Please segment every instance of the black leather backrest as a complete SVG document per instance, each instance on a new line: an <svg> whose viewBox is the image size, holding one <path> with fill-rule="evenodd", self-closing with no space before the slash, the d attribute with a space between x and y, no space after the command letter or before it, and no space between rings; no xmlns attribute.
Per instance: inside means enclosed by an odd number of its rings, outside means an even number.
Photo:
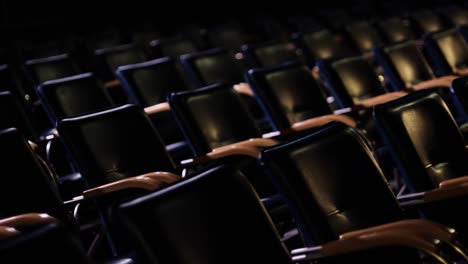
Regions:
<svg viewBox="0 0 468 264"><path fill-rule="evenodd" d="M89 264L91 263L86 254L86 252L78 239L73 236L73 234L62 225L55 223L51 223L36 227L32 230L25 232L13 237L0 241L0 262L5 264L24 263L30 263L34 260L40 263L59 263L82 264Z"/></svg>
<svg viewBox="0 0 468 264"><path fill-rule="evenodd" d="M195 86L200 88L209 85L216 83L235 84L239 83L243 81L243 73L241 68L230 54L226 50L217 48L193 54L181 55L181 61L184 69L191 78Z"/></svg>
<svg viewBox="0 0 468 264"><path fill-rule="evenodd" d="M391 102L377 106L374 113L374 117L378 125L379 131L387 142L398 165L408 182L408 186L416 191L423 191L437 187L440 182L444 180L468 174L467 154L463 137L455 121L444 102L437 93L430 91L420 91Z"/></svg>
<svg viewBox="0 0 468 264"><path fill-rule="evenodd" d="M379 27L385 38L388 43L393 43L413 39L415 36L409 27L402 18L397 17L394 17L378 22Z"/></svg>
<svg viewBox="0 0 468 264"><path fill-rule="evenodd" d="M58 192L55 176L48 172L46 168L37 157L22 134L14 128L0 130L0 173L1 177L0 192L0 218L24 213L35 212L45 212L64 220L67 218L65 210Z"/></svg>
<svg viewBox="0 0 468 264"><path fill-rule="evenodd" d="M197 155L206 153L210 151L214 148L244 140L251 138L261 137L261 133L256 125L252 116L244 104L239 94L231 86L227 85L216 84L197 90L184 92L174 93L169 96L168 100L176 119L183 131L188 141L191 145L193 153Z"/></svg>
<svg viewBox="0 0 468 264"><path fill-rule="evenodd" d="M276 43L278 44L265 45L263 46L253 47L255 56L256 63L255 67L265 67L274 66L290 61L296 61L300 59L296 54L294 45L290 43Z"/></svg>
<svg viewBox="0 0 468 264"><path fill-rule="evenodd" d="M132 64L142 62L147 60L146 56L143 51L138 46L131 44L109 48L100 49L95 51L98 61L98 70L100 75L106 80L110 80L115 79L115 71L119 66L124 65Z"/></svg>
<svg viewBox="0 0 468 264"><path fill-rule="evenodd" d="M308 50L314 58L319 59L327 59L344 55L346 53L350 52L350 48L346 44L339 41L337 36L327 29L324 29L319 31L306 34L304 34L303 38Z"/></svg>
<svg viewBox="0 0 468 264"><path fill-rule="evenodd" d="M28 139L37 142L37 134L31 122L23 108L15 96L8 91L0 92L0 129L4 129L14 127L21 131Z"/></svg>
<svg viewBox="0 0 468 264"><path fill-rule="evenodd" d="M407 88L411 86L420 82L432 79L434 77L432 72L428 64L423 55L414 42L410 41L387 47L383 49L390 61L398 76Z"/></svg>
<svg viewBox="0 0 468 264"><path fill-rule="evenodd" d="M350 57L341 59L331 62L329 67L332 71L330 78L337 78L337 80L333 80L330 88L335 91L333 94L337 96L337 100L342 102L342 107L350 107L361 100L376 96L384 93L383 88L375 72L367 60L359 56L360 57Z"/></svg>
<svg viewBox="0 0 468 264"><path fill-rule="evenodd" d="M357 22L346 26L346 29L348 34L354 42L357 49L361 52L370 51L370 50L383 44L383 41L379 35L376 29L372 27L372 25L367 22Z"/></svg>
<svg viewBox="0 0 468 264"><path fill-rule="evenodd" d="M286 198L292 209L305 238L308 243L314 242L319 244L328 241L338 239L339 235L345 232L393 221L402 218L402 213L392 192L382 172L367 145L355 130L340 123L330 123L321 130L313 134L282 145L278 145L262 151L261 160L280 191Z"/></svg>
<svg viewBox="0 0 468 264"><path fill-rule="evenodd" d="M97 113L71 118L62 119L58 124L58 130L77 163L81 173L91 186L95 186L153 171L174 171L174 165L167 153L158 133L145 113L140 107L133 105L125 105Z"/></svg>
<svg viewBox="0 0 468 264"><path fill-rule="evenodd" d="M114 105L112 99L105 88L101 86L101 85L93 74L89 73L83 74L62 79L54 80L43 83L38 87L38 91L44 106L46 109L53 123L60 119L95 112L109 108Z"/></svg>
<svg viewBox="0 0 468 264"><path fill-rule="evenodd" d="M64 54L51 57L26 61L25 65L35 84L36 85L46 81L51 80L63 78L75 75L82 73L78 66L75 63L67 54Z"/></svg>
<svg viewBox="0 0 468 264"><path fill-rule="evenodd" d="M434 34L433 38L453 72L463 69L468 67L468 46L465 41L462 35L458 31L457 29L452 29L446 31Z"/></svg>
<svg viewBox="0 0 468 264"><path fill-rule="evenodd" d="M165 102L167 95L173 92L190 89L189 88L182 75L176 67L175 62L168 57L163 58L136 64L122 66L118 68L117 75L120 80L123 87L126 91L128 96L134 104L138 104L145 107L163 102Z"/></svg>
<svg viewBox="0 0 468 264"><path fill-rule="evenodd" d="M187 179L161 190L121 205L119 209L119 215L132 236L136 241L135 245L140 252L144 251L149 263L171 264L194 263L214 264L263 263L291 264L291 260L263 206L243 175L229 167L216 167L203 173ZM222 202L218 199L222 197Z"/></svg>
<svg viewBox="0 0 468 264"><path fill-rule="evenodd" d="M320 88L314 79L309 69L299 63L290 63L279 66L261 69L253 69L248 72L249 82L256 95L260 100L259 101L272 120L276 129L278 130L290 128L293 123L327 114L331 114L331 110Z"/></svg>
<svg viewBox="0 0 468 264"><path fill-rule="evenodd" d="M153 50L156 58L165 57L167 56L176 60L178 60L179 56L190 53L197 52L198 49L194 42L187 38L179 37L163 39L153 40L150 44Z"/></svg>
<svg viewBox="0 0 468 264"><path fill-rule="evenodd" d="M438 31L443 29L444 28L444 24L441 18L430 10L422 10L420 11L415 13L411 15L412 20L415 22L422 32L423 33L429 33Z"/></svg>

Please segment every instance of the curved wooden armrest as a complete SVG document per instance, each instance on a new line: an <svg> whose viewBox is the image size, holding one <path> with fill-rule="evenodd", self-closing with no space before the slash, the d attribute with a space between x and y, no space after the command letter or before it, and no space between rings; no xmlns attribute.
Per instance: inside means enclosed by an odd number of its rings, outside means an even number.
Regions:
<svg viewBox="0 0 468 264"><path fill-rule="evenodd" d="M468 176L461 176L463 177L458 177L456 178L443 181L439 184L439 188L448 188L455 187L459 185L464 183L468 183Z"/></svg>
<svg viewBox="0 0 468 264"><path fill-rule="evenodd" d="M162 112L169 111L171 110L170 107L169 103L165 102L157 104L144 108L145 113L148 115L154 114Z"/></svg>
<svg viewBox="0 0 468 264"><path fill-rule="evenodd" d="M18 235L20 232L14 228L10 227L0 226L0 240L6 239L14 236Z"/></svg>
<svg viewBox="0 0 468 264"><path fill-rule="evenodd" d="M393 92L384 94L370 98L363 100L362 100L356 105L366 108L370 108L376 105L385 103L402 97L408 94L408 93L403 91L399 91L397 92Z"/></svg>
<svg viewBox="0 0 468 264"><path fill-rule="evenodd" d="M104 83L103 86L106 88L112 88L120 86L120 81L117 79L115 79Z"/></svg>
<svg viewBox="0 0 468 264"><path fill-rule="evenodd" d="M438 253L438 249L435 242L420 238L412 235L397 233L390 231L385 231L381 232L375 232L350 239L333 241L323 245L320 252L324 256L332 256L377 248L393 246L399 246L417 249L433 256L439 259L441 258ZM446 263L444 260L442 263Z"/></svg>
<svg viewBox="0 0 468 264"><path fill-rule="evenodd" d="M233 86L235 90L237 93L247 95L253 97L255 96L254 92L253 92L248 83L243 82L238 84L237 84Z"/></svg>
<svg viewBox="0 0 468 264"><path fill-rule="evenodd" d="M406 234L412 234L424 237L426 239L438 239L450 243L454 242L456 235L456 233L454 229L441 224L426 220L418 219L411 219L409 220L403 220L395 222L372 227L350 232L345 233L340 236L340 240L349 239L357 237L375 232L386 231L397 231L402 232Z"/></svg>
<svg viewBox="0 0 468 264"><path fill-rule="evenodd" d="M104 185L91 189L84 191L82 195L84 199L96 198L102 195L125 189L136 188L151 191L155 190L167 184L172 183L180 179L180 176L167 172L153 172L121 180Z"/></svg>
<svg viewBox="0 0 468 264"><path fill-rule="evenodd" d="M468 75L468 68L464 68L464 69L457 70L456 74L459 75L463 76L464 75Z"/></svg>
<svg viewBox="0 0 468 264"><path fill-rule="evenodd" d="M439 201L468 195L468 182L464 183L460 183L455 185L455 184L450 187L447 187L439 188L425 192L423 196L424 201L429 202Z"/></svg>
<svg viewBox="0 0 468 264"><path fill-rule="evenodd" d="M448 75L450 76L445 76L421 82L412 86L411 89L416 90L428 89L430 88L443 87L450 88L451 84L454 79L458 78L458 76L452 75Z"/></svg>
<svg viewBox="0 0 468 264"><path fill-rule="evenodd" d="M17 228L18 227L26 226L30 226L49 223L55 223L59 221L55 218L47 214L43 213L37 214L39 213L26 213L28 214L23 214L3 219L0 219L0 226L5 226Z"/></svg>
<svg viewBox="0 0 468 264"><path fill-rule="evenodd" d="M292 131L301 131L312 128L319 127L325 124L333 121L337 121L345 124L352 127L356 127L357 123L354 119L348 116L344 115L329 114L331 115L326 115L318 117L312 118L299 122L292 124L291 128L289 129Z"/></svg>
<svg viewBox="0 0 468 264"><path fill-rule="evenodd" d="M28 143L29 145L33 151L37 151L39 147L39 145L32 141L28 140Z"/></svg>
<svg viewBox="0 0 468 264"><path fill-rule="evenodd" d="M267 147L275 145L279 143L278 141L270 138L255 138L247 140L231 144L214 149L203 157L204 156L196 158L200 160L204 158L211 160L234 155L244 155L252 157L257 159L260 152L260 148Z"/></svg>

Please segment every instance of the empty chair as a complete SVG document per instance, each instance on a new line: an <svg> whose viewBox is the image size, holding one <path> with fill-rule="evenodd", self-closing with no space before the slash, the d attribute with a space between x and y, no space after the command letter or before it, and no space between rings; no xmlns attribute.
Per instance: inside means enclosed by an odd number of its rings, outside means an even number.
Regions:
<svg viewBox="0 0 468 264"><path fill-rule="evenodd" d="M110 81L115 79L115 71L119 66L131 64L146 61L147 57L143 50L137 46L133 44L127 44L123 45L114 47L95 50L96 64L96 70L99 77L106 81Z"/></svg>
<svg viewBox="0 0 468 264"><path fill-rule="evenodd" d="M412 13L409 17L412 26L419 36L421 36L427 33L435 32L443 29L446 27L440 16L432 11L428 9L422 9Z"/></svg>
<svg viewBox="0 0 468 264"><path fill-rule="evenodd" d="M377 30L369 23L365 21L357 22L345 26L345 32L348 39L353 43L355 50L362 53L371 51L372 49L380 46L384 44L384 43L379 34Z"/></svg>
<svg viewBox="0 0 468 264"><path fill-rule="evenodd" d="M196 53L187 54L180 57L183 68L190 80L197 88L216 83L236 84L243 81L243 71L240 65L225 49L216 48Z"/></svg>
<svg viewBox="0 0 468 264"><path fill-rule="evenodd" d="M340 57L352 52L351 48L346 42L341 35L337 34L333 34L329 29L323 29L318 31L307 33L297 33L293 34L292 38L295 44L302 53L307 60L308 65L312 68L315 64L316 60L321 59L327 59L336 57Z"/></svg>
<svg viewBox="0 0 468 264"><path fill-rule="evenodd" d="M173 60L168 57L158 59L136 64L121 66L117 69L116 73L130 101L135 104L152 109L157 108L158 105L167 105L166 98L171 92L181 91L191 89ZM151 120L158 130L162 138L173 158L177 160L185 159L190 157L190 151L178 126L174 119L169 107L164 111L147 111Z"/></svg>
<svg viewBox="0 0 468 264"><path fill-rule="evenodd" d="M438 11L442 16L444 18L448 21L447 22L453 26L460 26L468 24L468 11L466 8L458 6L452 5L448 5L438 10Z"/></svg>
<svg viewBox="0 0 468 264"><path fill-rule="evenodd" d="M124 227L121 232L125 234L133 247L142 258L143 263L179 264L186 263L203 263L207 264L252 262L257 263L293 263L270 219L253 189L240 172L226 166L213 168L198 175L186 179L169 187L123 204L119 206L117 216ZM224 197L221 205L214 197Z"/></svg>
<svg viewBox="0 0 468 264"><path fill-rule="evenodd" d="M5 129L0 132L0 165L3 177L2 178L0 206L0 216L5 217L28 212L45 212L64 221L68 221L70 215L63 205L57 185L56 176L50 169L34 152L22 134L14 127L9 129Z"/></svg>
<svg viewBox="0 0 468 264"><path fill-rule="evenodd" d="M419 91L402 98L376 107L374 111L374 116L379 132L386 143L409 193L422 192L442 186L448 181L468 175L468 155L465 145L465 140L451 113L442 99L438 94L431 91ZM459 201L453 200L446 203L437 204L425 209L424 212L433 218L454 226L466 239L467 233L466 220L463 216L456 213L466 204L466 198Z"/></svg>
<svg viewBox="0 0 468 264"><path fill-rule="evenodd" d="M411 234L411 229L405 225L405 221L397 222L403 220L404 215L382 172L368 147L358 133L353 129L341 124L333 123L326 126L318 132L300 139L263 150L261 154L262 164L272 178L279 191L293 212L299 230L306 244L317 246L332 241L346 239L348 232L357 231L366 234L366 228L393 223L394 227L385 230L393 235ZM354 254L353 258L344 256L343 261L354 259L361 263L393 263L400 261L411 263L423 263L415 252L400 247L393 243L393 247L385 247L361 254ZM310 248L310 253L319 251L320 247ZM377 228L373 231L384 231L385 228ZM301 251L293 251L294 256ZM358 240L352 243L359 244Z"/></svg>
<svg viewBox="0 0 468 264"><path fill-rule="evenodd" d="M455 76L445 76L436 78L428 63L417 46L412 40L405 42L376 49L375 54L376 60L383 68L385 75L388 79L392 89L395 91L410 89L417 90L438 87L450 87L451 81L457 77Z"/></svg>
<svg viewBox="0 0 468 264"><path fill-rule="evenodd" d="M124 105L122 106L99 112L60 120L57 127L61 137L64 141L78 167L81 174L86 181L89 187L93 187L126 178L156 171L167 171L172 173L175 169L175 165L167 153L158 133L141 107L133 105Z"/></svg>
<svg viewBox="0 0 468 264"><path fill-rule="evenodd" d="M306 122L311 121L315 118L323 118L325 122L332 120L344 120L355 126L355 121L350 117L334 115L331 108L327 102L321 88L312 75L309 69L302 64L296 62L280 65L280 66L257 69L253 69L248 72L248 80L256 97L272 123L272 127L277 131L286 131L291 129L299 129L298 125L302 122ZM324 122L319 122L310 128L317 127Z"/></svg>
<svg viewBox="0 0 468 264"><path fill-rule="evenodd" d="M439 76L453 74L457 74L464 75L468 74L468 46L462 35L456 28L446 30L429 34L424 37L424 49L430 58L436 75Z"/></svg>
<svg viewBox="0 0 468 264"><path fill-rule="evenodd" d="M36 86L45 81L68 77L82 73L79 67L68 54L63 54L45 58L29 60L24 63L25 67L34 85Z"/></svg>
<svg viewBox="0 0 468 264"><path fill-rule="evenodd" d="M338 108L371 107L378 103L385 102L386 96L389 99L394 99L393 95L384 95L386 91L383 86L376 73L368 61L361 56L348 57L326 60L321 60L318 64L320 73L324 82L325 82L334 98ZM382 100L376 100L379 96ZM400 96L400 94L395 94L395 96Z"/></svg>
<svg viewBox="0 0 468 264"><path fill-rule="evenodd" d="M385 40L386 43L394 43L407 40L414 39L415 36L408 24L408 22L399 17L390 17L392 18L385 19L377 22L377 26Z"/></svg>
<svg viewBox="0 0 468 264"><path fill-rule="evenodd" d="M242 48L243 53L244 53L249 64L253 67L265 67L278 65L290 61L300 61L301 59L296 53L296 48L292 43L288 43L278 42L280 43L275 43L259 45L244 45Z"/></svg>
<svg viewBox="0 0 468 264"><path fill-rule="evenodd" d="M106 90L92 73L86 73L82 74L60 79L44 82L38 88L38 93L42 101L44 106L48 113L52 123L55 124L59 119L100 111L114 106L112 99Z"/></svg>
<svg viewBox="0 0 468 264"><path fill-rule="evenodd" d="M207 30L207 38L212 47L218 47L227 49L231 52L235 52L240 51L242 45L253 42L257 39L246 32L240 25L235 23L231 23L214 27Z"/></svg>
<svg viewBox="0 0 468 264"><path fill-rule="evenodd" d="M191 39L180 36L177 37L169 38L162 38L150 41L150 45L153 58L170 57L176 60L183 54L193 53L199 51L199 49L196 44Z"/></svg>

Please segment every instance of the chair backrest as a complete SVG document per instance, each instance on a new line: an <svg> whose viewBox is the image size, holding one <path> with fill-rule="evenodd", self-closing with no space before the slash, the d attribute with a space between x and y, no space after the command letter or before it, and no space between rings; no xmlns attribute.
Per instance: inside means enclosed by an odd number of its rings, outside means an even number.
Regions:
<svg viewBox="0 0 468 264"><path fill-rule="evenodd" d="M82 73L81 70L68 54L62 54L55 56L44 58L30 60L26 61L24 65L28 74L36 86L45 81L63 78L75 75Z"/></svg>
<svg viewBox="0 0 468 264"><path fill-rule="evenodd" d="M112 99L107 91L99 82L95 76L91 73L82 74L70 77L48 81L39 85L38 92L44 107L48 113L53 124L60 119L99 111L110 108L114 105Z"/></svg>
<svg viewBox="0 0 468 264"><path fill-rule="evenodd" d="M148 263L174 264L191 263L217 264L222 263L230 264L247 262L252 263L266 263L291 264L292 262L270 219L253 189L245 178L240 172L229 167L222 166L213 168L196 176L181 181L173 185L121 205L118 210L121 221L126 228L122 230L131 236L137 249L147 258ZM222 203L216 197L222 197Z"/></svg>
<svg viewBox="0 0 468 264"><path fill-rule="evenodd" d="M245 45L241 48L251 66L254 67L265 67L274 66L290 61L299 61L302 59L296 54L295 47L292 43L275 43L260 45Z"/></svg>
<svg viewBox="0 0 468 264"><path fill-rule="evenodd" d="M393 17L386 19L382 20L377 23L378 28L382 34L384 38L387 43L394 43L407 40L414 39L415 35L407 24L402 18L398 17Z"/></svg>
<svg viewBox="0 0 468 264"><path fill-rule="evenodd" d="M33 260L39 262L81 264L91 264L82 245L78 239L63 225L56 223L51 223L35 227L28 231L0 241L0 262L5 264L24 263L29 263Z"/></svg>
<svg viewBox="0 0 468 264"><path fill-rule="evenodd" d="M327 85L334 97L338 107L341 108L352 107L361 100L376 96L385 93L385 91L375 71L367 60L360 56L354 57L346 57L337 59L323 60L319 61L318 64L322 79Z"/></svg>
<svg viewBox="0 0 468 264"><path fill-rule="evenodd" d="M357 51L361 52L365 52L370 51L374 48L378 47L384 44L377 30L368 22L364 21L360 22L356 22L345 26L345 31L349 39L353 42L355 47Z"/></svg>
<svg viewBox="0 0 468 264"><path fill-rule="evenodd" d="M0 92L0 129L4 129L14 127L21 131L27 138L33 141L38 142L38 137L37 133L34 128L33 124L29 118L25 110L17 99L10 91Z"/></svg>
<svg viewBox="0 0 468 264"><path fill-rule="evenodd" d="M230 85L215 84L201 89L176 93L171 94L168 99L176 120L181 128L195 155L200 155L208 152L217 147L251 138L261 137L261 133L256 125L252 116L243 102L239 94Z"/></svg>
<svg viewBox="0 0 468 264"><path fill-rule="evenodd" d="M450 25L455 26L467 25L468 23L468 10L465 8L460 6L452 5L448 5L438 10L444 19L445 18Z"/></svg>
<svg viewBox="0 0 468 264"><path fill-rule="evenodd" d="M462 35L460 33L455 27L441 32L432 33L425 36L424 41L424 48L426 52L430 57L432 61L434 69L437 75L446 75L453 74L460 70L464 69L468 67L468 46Z"/></svg>
<svg viewBox="0 0 468 264"><path fill-rule="evenodd" d="M184 90L188 90L189 88L182 75L177 68L174 61L170 57L165 57L150 61L134 64L121 66L117 69L116 73L128 97L133 104L137 104L145 107L167 101L166 100L167 95L173 92Z"/></svg>
<svg viewBox="0 0 468 264"><path fill-rule="evenodd" d="M333 122L325 126L317 132L302 138L266 149L261 152L261 162L291 209L306 243L312 245L338 239L341 233L402 219L402 212L388 183L370 150L361 136L355 130L340 123Z"/></svg>
<svg viewBox="0 0 468 264"><path fill-rule="evenodd" d="M464 138L446 104L438 94L429 90L415 92L397 100L374 107L374 118L381 136L387 144L398 167L411 191L424 191L437 187L441 181L468 174L467 153L465 147Z"/></svg>
<svg viewBox="0 0 468 264"><path fill-rule="evenodd" d="M252 88L259 103L271 120L272 126L275 130L280 130L290 128L292 124L306 119L328 114L332 113L330 106L329 106L321 89L309 70L301 63L294 62L272 67L253 69L248 71L248 80L251 88Z"/></svg>
<svg viewBox="0 0 468 264"><path fill-rule="evenodd" d="M293 34L292 38L295 44L302 52L307 59L310 66L314 65L316 60L321 59L328 59L336 57L339 57L352 52L351 48L344 40L343 42L343 37L332 33L329 29L324 29L317 31L308 33L300 34Z"/></svg>
<svg viewBox="0 0 468 264"><path fill-rule="evenodd" d="M439 31L445 28L445 25L440 16L432 11L428 9L423 9L413 13L410 15L410 19L411 23L415 29L419 32L419 35L422 35L428 33Z"/></svg>
<svg viewBox="0 0 468 264"><path fill-rule="evenodd" d="M174 171L174 165L167 153L158 133L141 107L133 105L125 105L96 113L63 119L58 122L58 132L75 160L82 175L89 185L93 186L100 185L124 178L138 175L154 171Z"/></svg>
<svg viewBox="0 0 468 264"><path fill-rule="evenodd" d="M177 61L179 57L184 54L193 53L199 51L199 49L195 43L191 39L180 36L170 38L163 38L151 41L150 44L153 55L156 58L169 57Z"/></svg>
<svg viewBox="0 0 468 264"><path fill-rule="evenodd" d="M132 64L142 62L148 60L143 50L139 46L132 44L127 44L120 46L95 50L96 62L96 66L97 74L106 81L115 79L115 71L119 66L124 65Z"/></svg>
<svg viewBox="0 0 468 264"><path fill-rule="evenodd" d="M405 42L376 49L375 54L376 59L383 68L385 74L389 79L392 89L397 91L402 89L409 88L413 85L423 81L429 80L434 78L434 75L428 63L420 50L413 41L407 41Z"/></svg>
<svg viewBox="0 0 468 264"><path fill-rule="evenodd" d="M29 212L44 212L63 220L67 220L68 214L62 204L62 201L59 194L55 176L45 165L44 161L39 159L33 151L24 137L16 128L5 129L0 131L0 164L2 179L2 183L0 186L0 217L6 217Z"/></svg>
<svg viewBox="0 0 468 264"><path fill-rule="evenodd" d="M243 81L243 71L239 64L235 60L234 58L227 50L219 48L212 49L196 53L182 55L180 58L183 68L189 78L195 87L199 88L216 83L235 84L239 83Z"/></svg>

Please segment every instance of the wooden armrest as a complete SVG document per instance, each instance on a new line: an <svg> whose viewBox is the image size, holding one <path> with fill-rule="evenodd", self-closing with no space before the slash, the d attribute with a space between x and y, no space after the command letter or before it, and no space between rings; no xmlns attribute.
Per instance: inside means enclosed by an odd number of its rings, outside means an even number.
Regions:
<svg viewBox="0 0 468 264"><path fill-rule="evenodd" d="M10 227L0 226L0 240L6 239L14 236L18 235L20 232L14 228Z"/></svg>
<svg viewBox="0 0 468 264"><path fill-rule="evenodd" d="M170 107L169 103L165 102L157 104L144 108L145 113L148 115L154 114L162 112L169 111L171 110Z"/></svg>
<svg viewBox="0 0 468 264"><path fill-rule="evenodd" d="M250 87L248 83L243 82L238 84L237 84L233 86L235 90L237 93L247 95L253 97L255 96L254 93Z"/></svg>
<svg viewBox="0 0 468 264"><path fill-rule="evenodd" d="M398 91L400 92L393 92L384 94L370 98L363 100L362 100L356 105L366 108L370 108L376 105L385 103L402 97L408 94L409 93L402 91Z"/></svg>
<svg viewBox="0 0 468 264"><path fill-rule="evenodd" d="M450 187L436 188L438 189L431 190L424 193L423 198L425 202L431 202L444 200L458 197L468 195L468 182L465 183L455 184Z"/></svg>
<svg viewBox="0 0 468 264"><path fill-rule="evenodd" d="M464 176L462 177L458 177L456 178L443 181L439 184L439 188L448 188L455 187L461 184L466 183L468 182L468 176Z"/></svg>
<svg viewBox="0 0 468 264"><path fill-rule="evenodd" d="M28 143L29 145L33 151L37 151L39 147L39 145L32 141L28 140Z"/></svg>
<svg viewBox="0 0 468 264"><path fill-rule="evenodd" d="M198 162L202 162L206 160L210 160L217 159L229 156L238 155L243 155L252 157L257 159L260 152L260 148L267 147L275 145L279 143L278 141L270 138L254 138L247 140L243 141L216 148L211 151L204 156L196 157L198 158L193 159Z"/></svg>
<svg viewBox="0 0 468 264"><path fill-rule="evenodd" d="M322 79L320 77L320 70L318 66L314 66L311 71L312 75L314 79L318 80Z"/></svg>
<svg viewBox="0 0 468 264"><path fill-rule="evenodd" d="M112 88L120 86L120 81L117 79L115 79L104 83L103 86L106 88Z"/></svg>
<svg viewBox="0 0 468 264"><path fill-rule="evenodd" d="M463 76L464 75L468 75L468 68L464 68L464 69L457 70L456 74L459 75Z"/></svg>
<svg viewBox="0 0 468 264"><path fill-rule="evenodd" d="M399 233L391 231L380 231L346 239L333 241L317 247L294 249L291 253L294 261L312 260L319 257L333 256L368 250L377 248L398 246L403 247L410 247L425 252L438 259L442 258L437 254L437 246L435 241L425 239L409 234ZM443 264L448 262L442 261Z"/></svg>
<svg viewBox="0 0 468 264"><path fill-rule="evenodd" d="M352 127L356 127L357 123L354 119L348 116L344 115L340 115L330 114L331 115L326 115L314 118L312 118L299 122L292 124L291 128L288 130L295 131L301 131L312 128L319 127L325 124L333 121L337 121L345 124Z"/></svg>
<svg viewBox="0 0 468 264"><path fill-rule="evenodd" d="M412 86L411 89L415 90L430 89L428 88L443 87L450 88L451 84L454 79L458 78L458 76L450 75L449 76L445 76L426 81L421 82Z"/></svg>
<svg viewBox="0 0 468 264"><path fill-rule="evenodd" d="M26 213L28 214L23 214L3 219L0 219L0 226L14 227L15 228L25 226L30 226L42 224L58 222L59 221L55 218L47 214L43 213L39 214L35 213Z"/></svg>
<svg viewBox="0 0 468 264"><path fill-rule="evenodd" d="M332 256L355 252L360 251L377 248L393 246L402 246L417 249L433 256L438 256L438 248L434 242L411 235L392 232L394 231L385 231L381 232L375 232L350 239L334 241L323 245L320 253L325 256Z"/></svg>
<svg viewBox="0 0 468 264"><path fill-rule="evenodd" d="M395 222L372 227L350 232L345 233L340 235L340 239L348 239L361 236L367 234L374 232L387 231L394 231L398 230L403 232L407 234L409 233L424 237L427 239L438 239L450 243L454 242L456 235L456 233L454 229L441 224L426 220L418 219L411 219L409 220L403 220Z"/></svg>
<svg viewBox="0 0 468 264"><path fill-rule="evenodd" d="M166 172L153 172L133 177L124 179L104 185L91 189L84 191L82 195L84 199L96 198L102 195L125 189L134 188L142 189L146 190L151 191L155 190L167 184L172 183L180 179L178 175L172 173Z"/></svg>

